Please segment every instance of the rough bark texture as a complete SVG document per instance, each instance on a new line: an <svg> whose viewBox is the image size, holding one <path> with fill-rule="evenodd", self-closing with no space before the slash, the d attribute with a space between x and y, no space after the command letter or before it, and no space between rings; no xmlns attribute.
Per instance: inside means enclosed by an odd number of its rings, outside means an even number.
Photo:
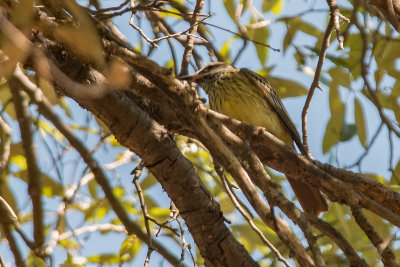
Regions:
<svg viewBox="0 0 400 267"><path fill-rule="evenodd" d="M224 218L218 204L203 185L192 164L182 154L165 128L152 119L149 114L132 101L125 92L109 89L107 93L98 98L90 99L81 99L75 96L70 96L82 106L101 119L108 127L122 145L132 150L143 160L146 167L152 172L168 195L178 208L199 248L207 266L258 266L243 247L234 237L225 224ZM73 57L69 58L70 65L64 54L63 61L63 65L59 64L60 68L67 73L72 74L71 77L81 80L89 79L95 82L100 76L78 62ZM62 51L55 46L51 49L54 53L53 59L63 55ZM64 84L56 84L62 89Z"/></svg>

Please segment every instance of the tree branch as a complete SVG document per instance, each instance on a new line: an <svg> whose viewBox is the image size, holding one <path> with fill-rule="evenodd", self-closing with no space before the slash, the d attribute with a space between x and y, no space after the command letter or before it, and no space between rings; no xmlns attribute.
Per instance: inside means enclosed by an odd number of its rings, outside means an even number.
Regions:
<svg viewBox="0 0 400 267"><path fill-rule="evenodd" d="M43 222L44 216L42 198L42 186L41 173L38 166L36 150L33 139L34 134L32 128L32 122L27 101L22 93L20 81L12 77L9 80L9 85L13 96L13 100L20 128L22 143L27 164L28 178L28 192L32 200L33 209L34 241L36 249L35 253L40 257L44 258L44 224ZM18 71L17 67L16 71Z"/></svg>
<svg viewBox="0 0 400 267"><path fill-rule="evenodd" d="M72 130L66 125L62 121L54 112L50 103L37 87L24 75L20 69L14 73L15 78L19 80L24 85L23 88L29 95L34 102L38 105L40 113L44 115L65 137L81 156L93 173L96 180L102 188L114 211L126 228L129 234L133 234L137 235L139 239L146 243L147 238L145 233L142 231L140 226L131 221L125 209L114 194L106 176L100 167L99 163L93 158L81 141L77 138ZM180 261L158 242L154 241L153 245L156 251L172 264L176 264ZM59 76L59 82L64 81L65 77L61 78Z"/></svg>

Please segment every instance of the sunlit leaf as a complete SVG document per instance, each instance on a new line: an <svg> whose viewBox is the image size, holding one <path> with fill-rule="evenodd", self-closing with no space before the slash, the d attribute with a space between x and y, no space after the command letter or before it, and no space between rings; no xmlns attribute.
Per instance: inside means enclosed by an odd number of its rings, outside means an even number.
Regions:
<svg viewBox="0 0 400 267"><path fill-rule="evenodd" d="M378 87L381 81L385 74L385 71L383 69L379 68L375 71L374 75L376 86Z"/></svg>
<svg viewBox="0 0 400 267"><path fill-rule="evenodd" d="M154 207L150 209L148 211L151 216L155 218L159 221L163 222L166 221L167 217L168 219L171 211L170 210L170 209L163 208L159 207Z"/></svg>
<svg viewBox="0 0 400 267"><path fill-rule="evenodd" d="M302 96L307 94L308 93L308 89L301 84L295 81L281 78L273 77L269 77L267 78L271 85L277 92L281 98L291 97Z"/></svg>
<svg viewBox="0 0 400 267"><path fill-rule="evenodd" d="M89 192L93 199L98 199L97 187L97 183L96 180L92 179L88 182L88 186Z"/></svg>
<svg viewBox="0 0 400 267"><path fill-rule="evenodd" d="M16 155L12 157L11 156L10 163L12 163L20 167L21 170L25 170L27 169L27 165L26 158L22 155Z"/></svg>
<svg viewBox="0 0 400 267"><path fill-rule="evenodd" d="M364 148L366 147L367 137L367 133L366 122L363 109L361 103L358 99L359 98L354 98L354 111L355 123L357 127L358 137L361 144Z"/></svg>
<svg viewBox="0 0 400 267"><path fill-rule="evenodd" d="M87 259L89 262L102 264L118 264L120 261L120 257L118 254L104 253L105 254L100 254L89 256Z"/></svg>
<svg viewBox="0 0 400 267"><path fill-rule="evenodd" d="M66 116L69 116L67 117L72 118L72 115L70 111L68 102L67 102L66 98L62 97L63 98L60 98L58 103L60 107L64 110Z"/></svg>
<svg viewBox="0 0 400 267"><path fill-rule="evenodd" d="M329 105L331 113L331 120L333 125L336 132L339 133L342 131L343 124L344 122L345 106L342 102L341 98L340 97L338 85L333 81L332 81L329 92Z"/></svg>
<svg viewBox="0 0 400 267"><path fill-rule="evenodd" d="M387 182L385 177L380 174L372 173L363 173L363 175L382 184L386 184Z"/></svg>
<svg viewBox="0 0 400 267"><path fill-rule="evenodd" d="M296 25L296 29L297 29L307 34L318 38L322 36L322 32L315 26L303 20L300 19L294 23L298 24Z"/></svg>
<svg viewBox="0 0 400 267"><path fill-rule="evenodd" d="M235 6L236 1L234 0L223 0L223 1L225 8L225 9L230 17L231 17L232 21L235 21L235 16L236 8L236 4Z"/></svg>
<svg viewBox="0 0 400 267"><path fill-rule="evenodd" d="M140 183L142 190L145 190L151 187L157 183L157 181L154 176L150 173L140 182L142 183Z"/></svg>
<svg viewBox="0 0 400 267"><path fill-rule="evenodd" d="M283 3L278 3L283 1L281 0L265 0L263 1L262 2L262 12L266 12L271 11L275 14L278 14L281 10L283 5ZM277 11L278 13L274 13Z"/></svg>
<svg viewBox="0 0 400 267"><path fill-rule="evenodd" d="M59 100L51 83L44 79L39 77L38 80L38 87L42 90L43 94L50 102L53 105L59 102L58 100Z"/></svg>
<svg viewBox="0 0 400 267"><path fill-rule="evenodd" d="M57 182L45 173L41 173L42 183L43 184L42 191L43 195L48 197L50 198L56 195L59 196L61 196L63 192L63 187Z"/></svg>
<svg viewBox="0 0 400 267"><path fill-rule="evenodd" d="M78 250L80 245L79 242L73 239L64 239L59 241L58 240L58 245L66 249L74 251Z"/></svg>
<svg viewBox="0 0 400 267"><path fill-rule="evenodd" d="M33 267L47 267L46 263L41 258L37 256L32 252L31 252L27 258L27 262L28 266Z"/></svg>
<svg viewBox="0 0 400 267"><path fill-rule="evenodd" d="M393 95L392 93L391 97L393 109L392 109L394 113L396 120L399 124L400 120L400 98L393 96Z"/></svg>
<svg viewBox="0 0 400 267"><path fill-rule="evenodd" d="M235 207L232 202L230 198L225 194L225 197L224 197L219 201L221 209L221 211L225 214L227 214L232 213L235 209Z"/></svg>
<svg viewBox="0 0 400 267"><path fill-rule="evenodd" d="M64 263L59 265L61 266L59 267L83 267L86 266L82 264L68 263Z"/></svg>
<svg viewBox="0 0 400 267"><path fill-rule="evenodd" d="M344 64L340 64L349 69L354 79L357 79L361 74L361 64L359 63L361 59L362 53L362 45L363 43L361 39L360 34L356 33L358 34L352 34L348 35L346 39L345 46L350 48L349 57L346 59Z"/></svg>
<svg viewBox="0 0 400 267"><path fill-rule="evenodd" d="M248 30L248 34L251 39L263 44L267 44L267 41L269 37L269 31L267 27L260 27L262 28L250 29ZM260 61L261 65L265 65L267 59L268 51L269 48L267 46L254 43L253 43L256 49L257 55Z"/></svg>
<svg viewBox="0 0 400 267"><path fill-rule="evenodd" d="M352 79L351 76L351 74L343 68L341 67L336 66L329 69L328 73L329 73L331 77L334 82L335 83L344 87L349 88L350 88L350 83Z"/></svg>
<svg viewBox="0 0 400 267"><path fill-rule="evenodd" d="M120 255L121 261L126 262L127 262L131 261L140 249L141 247L141 245L139 241L135 235L128 235L121 245L119 253Z"/></svg>
<svg viewBox="0 0 400 267"><path fill-rule="evenodd" d="M296 23L288 23L287 26L287 31L283 41L283 51L286 52L287 47L291 44L295 36L298 29Z"/></svg>
<svg viewBox="0 0 400 267"><path fill-rule="evenodd" d="M47 134L51 134L54 138L60 141L63 141L64 139L64 135L57 129L51 124L50 124L46 121L42 119L38 121L37 124L40 130L43 130L40 132L43 138L47 138L46 137Z"/></svg>
<svg viewBox="0 0 400 267"><path fill-rule="evenodd" d="M230 53L231 43L233 39L234 38L231 38L227 39L225 43L223 45L220 50L220 54L225 58L230 58Z"/></svg>
<svg viewBox="0 0 400 267"><path fill-rule="evenodd" d="M398 161L392 173L392 175L390 179L390 184L393 185L400 185L400 161Z"/></svg>
<svg viewBox="0 0 400 267"><path fill-rule="evenodd" d="M322 149L323 147L323 152L324 154L328 152L332 147L338 143L339 143L339 135L336 131L332 121L332 119L330 119L326 127L326 128L323 140Z"/></svg>

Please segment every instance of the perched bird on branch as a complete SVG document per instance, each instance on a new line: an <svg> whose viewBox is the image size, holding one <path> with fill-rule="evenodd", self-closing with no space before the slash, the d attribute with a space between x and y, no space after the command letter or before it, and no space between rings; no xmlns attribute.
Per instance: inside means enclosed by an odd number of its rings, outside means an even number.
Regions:
<svg viewBox="0 0 400 267"><path fill-rule="evenodd" d="M295 127L281 101L277 94L265 78L245 68L238 69L226 63L220 62L216 62L207 65L195 73L191 75L180 77L181 79L196 83L202 87L208 95L211 109L236 119L263 127L268 131L294 149L294 141L303 154L305 152L300 137ZM287 177L292 188L304 211L310 212L315 215L328 210L328 205L325 199L317 188L309 184Z"/></svg>

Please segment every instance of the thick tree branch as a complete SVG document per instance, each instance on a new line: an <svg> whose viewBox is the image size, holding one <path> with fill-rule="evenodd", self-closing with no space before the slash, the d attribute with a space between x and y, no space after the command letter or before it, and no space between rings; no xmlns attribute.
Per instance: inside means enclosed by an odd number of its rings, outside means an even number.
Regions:
<svg viewBox="0 0 400 267"><path fill-rule="evenodd" d="M228 265L234 262L252 265L257 265L224 225L224 221L219 210L217 203L213 201L209 194L202 185L192 166L180 152L165 130L148 116L143 110L130 100L121 92L106 90L107 94L96 94L96 98L91 98L78 93L79 89L87 90L87 87L78 84L70 80L56 68L54 64L49 62L52 80L65 92L104 121L122 144L134 151L143 159L147 167L157 178L179 209L203 255L209 263L215 264L224 262ZM139 59L134 64L139 68L143 68L146 73L153 73L158 70L154 66ZM157 81L162 83L169 81L165 78ZM76 89L72 90L66 89L71 86ZM102 188L108 196L107 188ZM103 187L103 181L97 182ZM198 200L195 202L189 200L194 198ZM119 106L118 111L113 107ZM119 111L124 109L124 113Z"/></svg>
<svg viewBox="0 0 400 267"><path fill-rule="evenodd" d="M39 107L39 112L45 116L65 137L81 156L93 173L96 180L102 188L114 211L126 228L129 234L135 234L141 240L146 243L147 241L147 235L142 231L141 227L132 221L121 203L114 194L106 176L99 164L81 141L77 138L72 130L66 125L62 121L53 110L52 106L49 101L36 86L22 72L19 68L14 74L15 79L18 79L25 91L30 97ZM180 261L157 241L153 241L153 246L158 253L159 253L172 264L176 264Z"/></svg>

